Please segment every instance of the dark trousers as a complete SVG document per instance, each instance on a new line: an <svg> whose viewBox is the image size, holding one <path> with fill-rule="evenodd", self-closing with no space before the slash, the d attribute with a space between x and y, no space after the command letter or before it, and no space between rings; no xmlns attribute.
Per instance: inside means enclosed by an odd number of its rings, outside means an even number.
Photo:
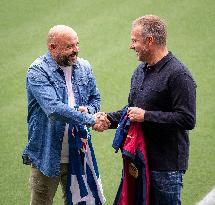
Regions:
<svg viewBox="0 0 215 205"><path fill-rule="evenodd" d="M183 177L184 171L174 171L168 172L164 171L160 172L154 171L150 171L150 205L181 205L181 194L183 183Z"/></svg>

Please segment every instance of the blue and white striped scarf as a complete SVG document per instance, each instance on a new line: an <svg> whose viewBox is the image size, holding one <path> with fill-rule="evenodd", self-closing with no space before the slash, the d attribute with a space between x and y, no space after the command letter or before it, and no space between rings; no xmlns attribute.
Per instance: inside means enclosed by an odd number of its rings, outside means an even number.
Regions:
<svg viewBox="0 0 215 205"><path fill-rule="evenodd" d="M99 205L104 204L106 200L104 196L101 181L95 156L91 141L90 130L86 126L80 125L78 126L70 126L69 131L69 165L67 187L67 198L69 205L76 205L74 204L83 205Z"/></svg>

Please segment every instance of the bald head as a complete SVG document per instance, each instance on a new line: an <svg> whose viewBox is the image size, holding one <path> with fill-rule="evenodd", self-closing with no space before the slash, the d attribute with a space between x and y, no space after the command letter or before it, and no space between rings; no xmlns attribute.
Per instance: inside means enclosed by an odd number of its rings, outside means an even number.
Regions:
<svg viewBox="0 0 215 205"><path fill-rule="evenodd" d="M64 25L57 25L53 27L49 30L48 34L47 43L48 44L53 43L57 43L59 39L65 36L66 35L70 35L77 36L77 34L71 27Z"/></svg>
<svg viewBox="0 0 215 205"><path fill-rule="evenodd" d="M77 33L70 27L63 25L56 25L50 29L48 33L47 44L49 50L52 56L60 66L69 66L73 64L77 61L77 58L79 50L78 44L79 44Z"/></svg>

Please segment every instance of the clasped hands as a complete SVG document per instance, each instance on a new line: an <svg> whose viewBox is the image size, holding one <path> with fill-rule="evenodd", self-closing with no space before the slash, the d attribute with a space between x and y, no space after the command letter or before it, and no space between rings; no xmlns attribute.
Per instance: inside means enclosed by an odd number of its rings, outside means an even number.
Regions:
<svg viewBox="0 0 215 205"><path fill-rule="evenodd" d="M93 130L100 132L104 132L103 131L108 129L110 125L110 122L107 117L107 114L103 112L99 112L95 114L96 119L96 123L92 126Z"/></svg>
<svg viewBox="0 0 215 205"><path fill-rule="evenodd" d="M96 124L93 125L92 129L99 132L103 132L103 131L108 129L110 125L110 122L107 117L107 114L103 112L99 112L95 114L96 118ZM145 109L144 111L143 109L136 107L129 107L128 110L127 115L129 119L133 122L143 122L144 120Z"/></svg>
<svg viewBox="0 0 215 205"><path fill-rule="evenodd" d="M96 119L96 123L92 126L93 130L100 132L104 132L103 131L108 129L110 125L110 121L107 118L107 114L104 112L97 112L95 115ZM88 113L88 110L86 106L79 106L78 111Z"/></svg>
<svg viewBox="0 0 215 205"><path fill-rule="evenodd" d="M104 132L103 131L108 129L111 123L110 122L107 117L107 114L104 112L99 112L95 114L96 119L96 123L92 126L93 130L100 132ZM129 119L133 122L143 122L144 120L145 109L144 111L143 109L136 107L129 107L128 110L127 115ZM88 112L87 108L83 106L80 106L78 110L81 112Z"/></svg>

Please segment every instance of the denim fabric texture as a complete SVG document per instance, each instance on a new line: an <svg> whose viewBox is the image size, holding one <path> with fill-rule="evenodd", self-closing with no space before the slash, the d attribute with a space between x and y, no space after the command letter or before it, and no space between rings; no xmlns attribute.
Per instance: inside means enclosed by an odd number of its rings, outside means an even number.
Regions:
<svg viewBox="0 0 215 205"><path fill-rule="evenodd" d="M168 172L164 171L160 172L154 171L150 171L150 179L151 193L150 204L153 205L181 205L181 194L183 183L183 179L184 171L174 171Z"/></svg>
<svg viewBox="0 0 215 205"><path fill-rule="evenodd" d="M28 127L28 143L23 153L23 163L28 164L33 163L35 167L41 171L45 176L59 176L60 172L60 166L61 150L65 127L66 123L74 125L79 125L81 124L89 126L94 125L96 116L92 115L100 110L100 95L96 86L96 82L90 64L85 60L81 58L78 58L77 63L73 65L72 76L72 83L76 107L81 106L87 106L89 113L82 113L77 111L77 109L69 107L68 102L67 88L63 72L58 65L49 52L48 53L40 57L33 62L30 67L27 74L26 83L28 102L28 115L27 119Z"/></svg>

